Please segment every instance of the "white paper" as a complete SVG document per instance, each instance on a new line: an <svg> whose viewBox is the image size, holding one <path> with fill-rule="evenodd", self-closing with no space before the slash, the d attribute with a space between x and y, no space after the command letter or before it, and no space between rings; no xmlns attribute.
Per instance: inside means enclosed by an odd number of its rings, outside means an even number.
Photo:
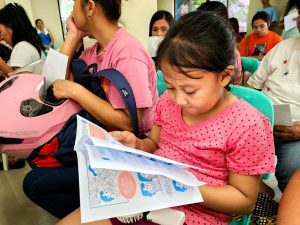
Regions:
<svg viewBox="0 0 300 225"><path fill-rule="evenodd" d="M287 31L295 27L296 27L296 22L295 18L299 17L298 16L298 12L296 12L291 14L290 14L284 17L284 25L285 31Z"/></svg>
<svg viewBox="0 0 300 225"><path fill-rule="evenodd" d="M164 208L193 203L202 202L203 200L198 188L198 186L205 184L199 181L189 172L186 169L189 165L184 164L126 147L113 139L109 133L81 117L77 116L77 132L75 148L77 152L78 160L80 191L81 213L81 222L87 222L121 216Z"/></svg>
<svg viewBox="0 0 300 225"><path fill-rule="evenodd" d="M43 69L42 74L46 79L46 81L47 89L55 80L60 79L65 79L66 72L68 60L68 56L65 55L59 52L54 50L55 49L50 48L47 56L45 62Z"/></svg>
<svg viewBox="0 0 300 225"><path fill-rule="evenodd" d="M290 104L275 104L273 105L274 109L274 124L277 125L292 126L293 124L291 112Z"/></svg>

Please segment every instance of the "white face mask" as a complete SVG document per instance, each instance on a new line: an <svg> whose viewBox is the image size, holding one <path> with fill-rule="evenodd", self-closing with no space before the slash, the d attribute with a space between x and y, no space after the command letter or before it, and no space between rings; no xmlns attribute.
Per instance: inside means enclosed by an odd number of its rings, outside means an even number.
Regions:
<svg viewBox="0 0 300 225"><path fill-rule="evenodd" d="M163 39L165 37L163 36L151 36L149 37L148 46L148 51L151 57L156 57L156 53L159 45Z"/></svg>

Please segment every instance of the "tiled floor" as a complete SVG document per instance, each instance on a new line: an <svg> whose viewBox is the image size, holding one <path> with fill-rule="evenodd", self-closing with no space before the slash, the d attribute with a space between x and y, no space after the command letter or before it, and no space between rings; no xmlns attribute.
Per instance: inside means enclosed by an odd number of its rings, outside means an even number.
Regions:
<svg viewBox="0 0 300 225"><path fill-rule="evenodd" d="M23 192L22 187L23 176L30 170L28 166L22 169L10 170L8 172L0 171L0 225L54 225L58 220L42 209L37 206L28 199Z"/></svg>
<svg viewBox="0 0 300 225"><path fill-rule="evenodd" d="M0 171L0 225L54 225L58 220L42 209L37 206L28 199L24 194L22 190L22 184L23 178L30 168L26 166L26 167L22 169L12 170L7 171L9 172ZM277 186L277 181L273 175L265 182L274 189L276 194L275 200L279 201L281 194Z"/></svg>

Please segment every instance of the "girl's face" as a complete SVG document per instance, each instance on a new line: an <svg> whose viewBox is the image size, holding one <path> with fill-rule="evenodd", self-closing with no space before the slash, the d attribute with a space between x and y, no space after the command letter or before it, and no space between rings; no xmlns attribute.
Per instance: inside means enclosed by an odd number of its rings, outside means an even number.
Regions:
<svg viewBox="0 0 300 225"><path fill-rule="evenodd" d="M173 67L167 63L162 62L161 66L167 86L167 90L170 98L177 104L181 107L183 111L186 115L195 116L199 116L203 114L209 113L220 101L224 94L224 88L230 80L230 78L224 80L223 76L224 72L218 74L210 72L204 70L183 68L183 70L188 76L179 71L176 67Z"/></svg>
<svg viewBox="0 0 300 225"><path fill-rule="evenodd" d="M156 21L155 21L152 27L152 28L151 32L152 36L165 36L165 35L169 29L169 25L167 21L164 19L160 19Z"/></svg>
<svg viewBox="0 0 300 225"><path fill-rule="evenodd" d="M2 24L0 24L0 39L5 41L5 42L11 46L12 46L12 38L13 32L11 28L9 28Z"/></svg>
<svg viewBox="0 0 300 225"><path fill-rule="evenodd" d="M38 22L37 20L37 25L38 29L42 30L43 28L44 30L44 25L43 21L39 20Z"/></svg>
<svg viewBox="0 0 300 225"><path fill-rule="evenodd" d="M255 34L259 36L263 36L265 35L270 31L268 30L269 24L267 22L261 19L258 19L254 21L252 27Z"/></svg>
<svg viewBox="0 0 300 225"><path fill-rule="evenodd" d="M86 31L86 16L83 12L82 4L81 1L83 0L74 0L73 11L73 16L75 24L77 28L83 31Z"/></svg>

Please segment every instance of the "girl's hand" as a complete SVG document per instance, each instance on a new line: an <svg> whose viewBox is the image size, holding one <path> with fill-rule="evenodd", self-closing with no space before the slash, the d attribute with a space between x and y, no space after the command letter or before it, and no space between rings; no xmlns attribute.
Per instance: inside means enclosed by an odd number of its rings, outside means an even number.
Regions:
<svg viewBox="0 0 300 225"><path fill-rule="evenodd" d="M73 13L73 11L67 19L67 35L73 35L78 38L78 40L82 39L85 35L86 37L86 33L79 29L77 27L74 20Z"/></svg>
<svg viewBox="0 0 300 225"><path fill-rule="evenodd" d="M77 92L80 86L80 85L72 81L68 80L56 80L52 85L53 92L54 96L58 99L69 98L73 99L73 94Z"/></svg>
<svg viewBox="0 0 300 225"><path fill-rule="evenodd" d="M300 121L294 122L294 125L292 126L284 126L278 125L274 126L274 136L278 137L283 140L286 141L299 141L300 139Z"/></svg>
<svg viewBox="0 0 300 225"><path fill-rule="evenodd" d="M115 132L110 132L110 133L116 140L120 142L124 145L133 148L137 148L137 146L138 138L132 133L128 131L113 131Z"/></svg>

